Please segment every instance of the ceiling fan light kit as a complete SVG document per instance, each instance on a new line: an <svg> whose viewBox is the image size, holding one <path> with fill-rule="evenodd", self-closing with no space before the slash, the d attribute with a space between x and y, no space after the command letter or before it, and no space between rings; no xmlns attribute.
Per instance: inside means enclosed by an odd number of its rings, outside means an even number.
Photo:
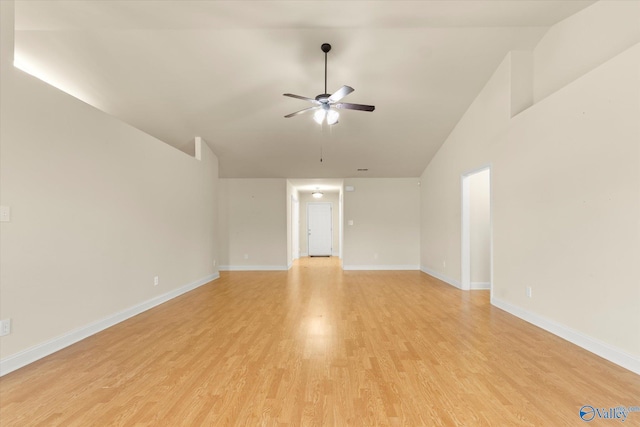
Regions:
<svg viewBox="0 0 640 427"><path fill-rule="evenodd" d="M324 93L312 98L305 97L288 93L282 94L285 96L304 100L315 104L314 106L286 115L285 118L289 118L304 113L314 111L314 120L319 124L325 123L332 125L338 123L339 115L338 109L347 109L370 112L375 110L375 106L371 105L355 104L338 102L349 94L355 90L351 87L345 85L332 94L327 94L327 54L331 49L331 45L327 43L323 43L321 49L325 55L325 70Z"/></svg>

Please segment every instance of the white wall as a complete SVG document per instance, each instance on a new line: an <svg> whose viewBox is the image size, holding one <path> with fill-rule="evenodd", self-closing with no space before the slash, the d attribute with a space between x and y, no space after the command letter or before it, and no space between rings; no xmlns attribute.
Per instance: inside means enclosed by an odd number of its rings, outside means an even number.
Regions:
<svg viewBox="0 0 640 427"><path fill-rule="evenodd" d="M299 206L299 194L297 189L287 180L287 208L287 259L289 269L292 265L294 260L300 257L299 226L300 219Z"/></svg>
<svg viewBox="0 0 640 427"><path fill-rule="evenodd" d="M217 158L204 143L200 161L12 67L13 3L2 1L2 55L0 135L0 204L12 207L12 221L0 223L0 317L12 319L12 334L1 338L0 353L4 373L58 349L169 297L217 277L214 261L217 257L216 229ZM159 277L159 286L153 286L154 275Z"/></svg>
<svg viewBox="0 0 640 427"><path fill-rule="evenodd" d="M362 269L419 269L420 253L420 192L417 178L353 178L344 180L344 185L356 187L354 192L344 192L344 219L343 268L347 270ZM349 225L349 220L353 221L353 225Z"/></svg>
<svg viewBox="0 0 640 427"><path fill-rule="evenodd" d="M640 372L640 226L640 131L638 119L640 115L640 45L636 45L611 58L605 52L600 60L574 63L574 79L510 120L511 56L502 63L422 175L422 268L454 283L460 280L460 177L467 171L490 163L492 169L494 277L492 303L636 372ZM605 2L581 16L586 20L579 25L573 20L559 23L551 32L580 43L580 38L566 35L573 27L608 28L612 25L625 25L626 21L601 23L610 19ZM536 48L534 58L547 58L554 49L566 49L561 39L555 45L547 40ZM620 32L599 34L600 42L618 46ZM532 286L533 298L526 298L525 286Z"/></svg>
<svg viewBox="0 0 640 427"><path fill-rule="evenodd" d="M338 242L339 252L338 256L340 257L341 261L341 266L343 265L342 263L344 242L344 227L345 223L344 218L344 186L342 186L339 191L338 196Z"/></svg>
<svg viewBox="0 0 640 427"><path fill-rule="evenodd" d="M219 179L219 192L220 270L288 270L287 245L287 183L285 179Z"/></svg>
<svg viewBox="0 0 640 427"><path fill-rule="evenodd" d="M537 102L634 45L640 41L640 2L636 0L608 0L597 2L554 26L545 34L534 51L534 100Z"/></svg>
<svg viewBox="0 0 640 427"><path fill-rule="evenodd" d="M339 226L339 192L329 192L325 191L322 199L316 199L312 197L311 193L307 192L299 192L300 208L300 212L299 231L300 242L299 246L303 257L308 255L308 235L307 212L308 203L322 202L325 203L331 203L332 209L332 256L338 256L340 251Z"/></svg>

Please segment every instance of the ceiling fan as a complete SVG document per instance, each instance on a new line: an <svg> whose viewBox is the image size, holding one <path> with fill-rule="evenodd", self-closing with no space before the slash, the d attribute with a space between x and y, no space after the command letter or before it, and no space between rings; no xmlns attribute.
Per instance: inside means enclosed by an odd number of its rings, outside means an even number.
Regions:
<svg viewBox="0 0 640 427"><path fill-rule="evenodd" d="M327 94L327 54L331 49L331 45L327 43L323 43L321 49L325 55L325 80L324 93L316 96L315 99L288 93L282 95L311 102L316 105L284 116L286 119L304 113L314 111L314 119L318 124L322 124L325 119L330 126L338 122L339 114L337 109L347 109L363 111L374 111L375 106L340 102L339 101L355 90L351 87L345 85L332 94Z"/></svg>

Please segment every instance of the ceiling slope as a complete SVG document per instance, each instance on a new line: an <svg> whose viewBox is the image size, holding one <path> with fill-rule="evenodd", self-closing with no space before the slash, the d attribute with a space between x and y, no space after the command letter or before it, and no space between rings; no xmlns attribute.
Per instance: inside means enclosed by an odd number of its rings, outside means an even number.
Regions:
<svg viewBox="0 0 640 427"><path fill-rule="evenodd" d="M158 1L29 1L16 1L16 58L41 71L52 84L187 153L193 150L193 138L200 135L219 157L221 177L340 178L356 176L385 177L418 177L508 51L532 49L551 25L590 5L593 1ZM309 106L303 101L281 96L285 92L312 97L324 92L324 56L319 46L326 41L333 45L328 57L328 92L347 84L355 89L346 102L376 105L373 113L342 110L339 125L317 125L309 114L286 119L282 116ZM365 175L356 171L360 168L368 169Z"/></svg>

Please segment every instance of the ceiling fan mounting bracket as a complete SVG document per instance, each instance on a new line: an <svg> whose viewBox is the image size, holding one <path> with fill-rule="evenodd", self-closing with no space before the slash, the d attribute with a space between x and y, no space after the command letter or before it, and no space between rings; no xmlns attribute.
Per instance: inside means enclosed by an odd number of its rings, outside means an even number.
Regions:
<svg viewBox="0 0 640 427"><path fill-rule="evenodd" d="M330 44L326 43L323 43L321 46L321 48L324 53L328 53L331 49L332 48Z"/></svg>

